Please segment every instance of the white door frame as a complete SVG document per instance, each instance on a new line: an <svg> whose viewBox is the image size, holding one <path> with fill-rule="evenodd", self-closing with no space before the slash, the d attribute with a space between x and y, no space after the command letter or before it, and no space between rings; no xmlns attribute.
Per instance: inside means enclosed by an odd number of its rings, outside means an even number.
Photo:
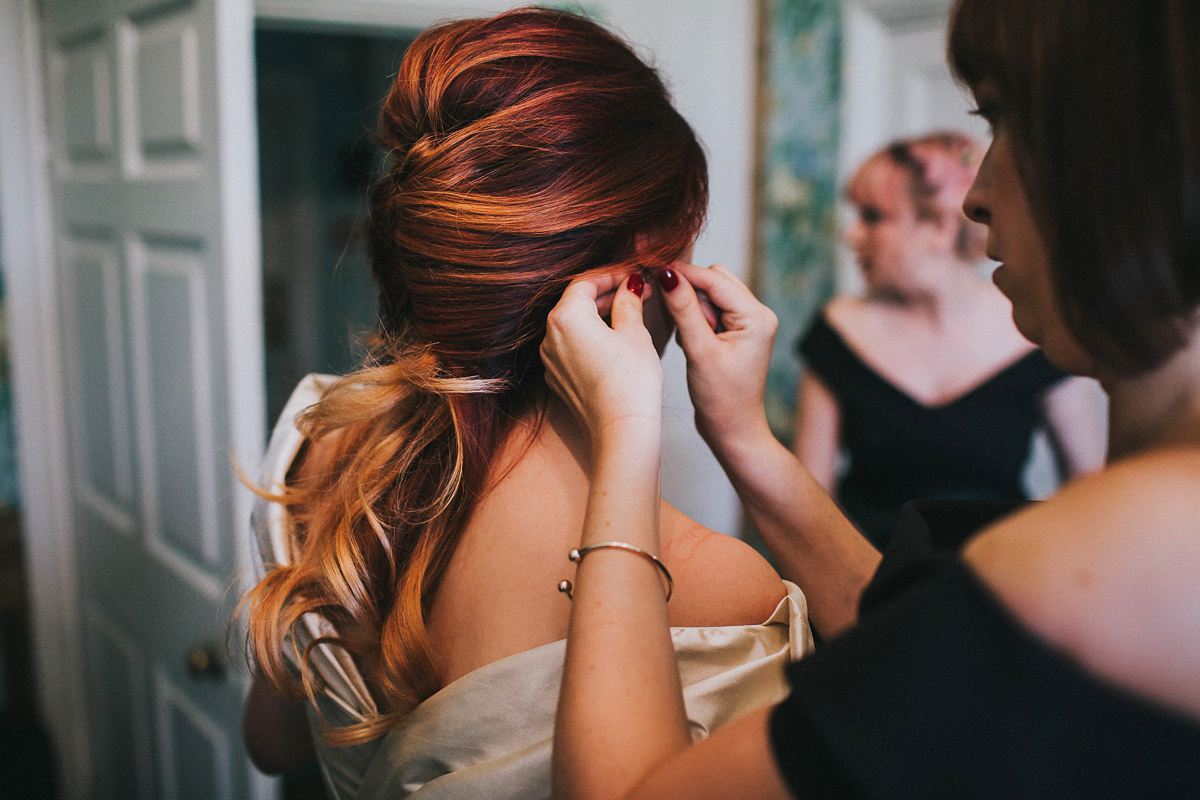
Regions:
<svg viewBox="0 0 1200 800"><path fill-rule="evenodd" d="M40 34L34 0L0 0L0 163L0 232L17 440L25 565L39 710L57 751L60 789L63 797L83 797L90 769L77 609L77 580L71 532L72 520L60 321L58 317L59 293L54 266L53 227Z"/></svg>

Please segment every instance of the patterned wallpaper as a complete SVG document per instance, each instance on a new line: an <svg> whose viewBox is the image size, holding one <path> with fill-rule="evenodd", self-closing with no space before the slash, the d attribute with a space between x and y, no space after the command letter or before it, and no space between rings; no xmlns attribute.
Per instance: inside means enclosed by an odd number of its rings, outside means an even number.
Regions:
<svg viewBox="0 0 1200 800"><path fill-rule="evenodd" d="M838 203L837 158L841 88L841 0L762 0L760 169L754 289L759 298L778 314L780 322L768 380L766 406L773 431L783 440L789 442L799 367L794 345L811 317L834 293L837 208Z"/></svg>

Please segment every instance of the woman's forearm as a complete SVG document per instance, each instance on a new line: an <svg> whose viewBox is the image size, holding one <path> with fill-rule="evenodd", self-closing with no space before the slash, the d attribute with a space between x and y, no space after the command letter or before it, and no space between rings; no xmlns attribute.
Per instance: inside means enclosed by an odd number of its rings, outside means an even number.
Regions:
<svg viewBox="0 0 1200 800"><path fill-rule="evenodd" d="M664 580L652 562L637 554L617 549L593 549L578 564L574 585L569 637L557 718L553 760L555 796L559 798L625 798L652 769L690 744L680 681L670 634ZM660 429L639 423L599 444L594 457L594 474L582 539L583 546L604 541L623 541L657 555L661 552L658 531Z"/></svg>
<svg viewBox="0 0 1200 800"><path fill-rule="evenodd" d="M751 436L709 442L730 478L742 502L783 576L799 585L805 593L813 625L826 638L856 623L858 599L880 562L880 553L862 536L798 459L772 435L764 420L760 431Z"/></svg>
<svg viewBox="0 0 1200 800"><path fill-rule="evenodd" d="M766 420L763 395L778 318L735 276L719 264L707 269L680 263L677 270L685 280L665 297L667 306L679 326L679 341L687 357L688 385L696 412L697 428L724 467L781 571L804 590L815 627L824 635L833 635L856 621L858 599L881 557L844 516L821 485L772 434ZM714 330L700 309L698 289L719 312L721 332Z"/></svg>

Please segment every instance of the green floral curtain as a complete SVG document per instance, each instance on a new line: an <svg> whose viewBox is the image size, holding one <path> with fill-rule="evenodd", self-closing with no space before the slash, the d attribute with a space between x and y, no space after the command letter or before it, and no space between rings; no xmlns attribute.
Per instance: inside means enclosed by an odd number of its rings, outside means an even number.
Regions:
<svg viewBox="0 0 1200 800"><path fill-rule="evenodd" d="M8 348L6 302L3 281L0 279L0 515L19 507L20 497L17 469L15 424Z"/></svg>
<svg viewBox="0 0 1200 800"><path fill-rule="evenodd" d="M841 90L841 0L760 0L762 13L761 116L761 161L757 218L757 255L753 280L755 293L778 314L780 322L768 380L766 406L773 431L784 441L790 440L799 364L794 345L815 312L832 296L834 288L837 205L838 201L837 160Z"/></svg>

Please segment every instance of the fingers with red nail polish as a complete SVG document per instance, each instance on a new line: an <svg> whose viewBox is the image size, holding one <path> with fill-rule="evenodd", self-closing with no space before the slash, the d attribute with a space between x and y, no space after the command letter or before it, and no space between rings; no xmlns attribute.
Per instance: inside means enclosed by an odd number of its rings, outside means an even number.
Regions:
<svg viewBox="0 0 1200 800"><path fill-rule="evenodd" d="M627 283L627 288L635 294L640 296L644 287L644 279L639 271L631 274Z"/></svg>
<svg viewBox="0 0 1200 800"><path fill-rule="evenodd" d="M665 292L672 292L679 284L679 279L678 275L675 271L668 267L661 271L658 276L658 282Z"/></svg>

